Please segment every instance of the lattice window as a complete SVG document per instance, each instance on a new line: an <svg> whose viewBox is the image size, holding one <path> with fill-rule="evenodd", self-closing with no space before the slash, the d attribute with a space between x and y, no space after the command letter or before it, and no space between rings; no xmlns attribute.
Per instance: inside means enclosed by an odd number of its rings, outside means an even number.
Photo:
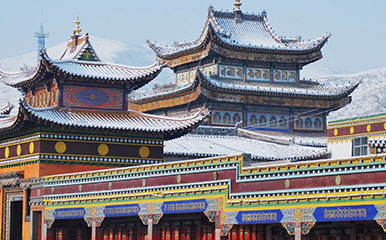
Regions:
<svg viewBox="0 0 386 240"><path fill-rule="evenodd" d="M368 146L367 141L368 141L367 137L358 137L360 138L355 138L353 139L352 156L360 156L367 155L368 150Z"/></svg>

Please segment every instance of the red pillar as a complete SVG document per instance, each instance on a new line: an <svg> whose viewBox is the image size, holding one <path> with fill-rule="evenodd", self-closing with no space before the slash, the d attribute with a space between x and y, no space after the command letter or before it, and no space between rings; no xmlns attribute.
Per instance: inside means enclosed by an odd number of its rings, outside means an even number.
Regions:
<svg viewBox="0 0 386 240"><path fill-rule="evenodd" d="M238 229L239 229L239 231L238 236L239 234L238 240L243 240L243 225L240 225Z"/></svg>
<svg viewBox="0 0 386 240"><path fill-rule="evenodd" d="M207 240L207 235L206 226L203 226L202 229L202 240Z"/></svg>
<svg viewBox="0 0 386 240"><path fill-rule="evenodd" d="M190 227L187 227L186 229L185 240L191 240L191 231Z"/></svg>
<svg viewBox="0 0 386 240"><path fill-rule="evenodd" d="M134 233L132 232L134 232L132 227L130 227L128 231L128 240L133 240L134 238Z"/></svg>
<svg viewBox="0 0 386 240"><path fill-rule="evenodd" d="M128 240L128 229L127 228L123 228L122 231L122 238L120 239L124 240Z"/></svg>
<svg viewBox="0 0 386 240"><path fill-rule="evenodd" d="M196 224L196 228L197 226L196 231L196 240L201 240L201 226L199 222L197 223Z"/></svg>
<svg viewBox="0 0 386 240"><path fill-rule="evenodd" d="M160 229L161 233L161 240L165 240L165 227L161 227Z"/></svg>
<svg viewBox="0 0 386 240"><path fill-rule="evenodd" d="M251 235L251 240L257 240L256 227L256 225L254 225L252 226Z"/></svg>
<svg viewBox="0 0 386 240"><path fill-rule="evenodd" d="M103 232L104 236L103 234L103 240L109 240L109 230L107 229L105 229L103 230L104 234Z"/></svg>
<svg viewBox="0 0 386 240"><path fill-rule="evenodd" d="M97 228L96 231L96 239L99 240L103 240L103 229L101 228Z"/></svg>
<svg viewBox="0 0 386 240"><path fill-rule="evenodd" d="M167 240L171 240L171 230L168 226L166 229L166 233L165 238Z"/></svg>
<svg viewBox="0 0 386 240"><path fill-rule="evenodd" d="M213 237L212 231L212 227L208 226L207 229L207 240L214 240Z"/></svg>
<svg viewBox="0 0 386 240"><path fill-rule="evenodd" d="M186 228L184 225L182 228L181 226L180 234L180 238L181 240L185 240L186 238Z"/></svg>
<svg viewBox="0 0 386 240"><path fill-rule="evenodd" d="M237 232L238 226L234 226L231 230L231 235L230 233L231 237L231 240L237 240Z"/></svg>
<svg viewBox="0 0 386 240"><path fill-rule="evenodd" d="M250 240L250 230L249 226L244 226L244 237L243 235L244 239L245 240Z"/></svg>
<svg viewBox="0 0 386 240"><path fill-rule="evenodd" d="M113 229L109 229L109 236L108 234L109 238L107 239L111 240L114 240L114 230Z"/></svg>
<svg viewBox="0 0 386 240"><path fill-rule="evenodd" d="M63 240L63 229L57 229L56 232L56 240Z"/></svg>

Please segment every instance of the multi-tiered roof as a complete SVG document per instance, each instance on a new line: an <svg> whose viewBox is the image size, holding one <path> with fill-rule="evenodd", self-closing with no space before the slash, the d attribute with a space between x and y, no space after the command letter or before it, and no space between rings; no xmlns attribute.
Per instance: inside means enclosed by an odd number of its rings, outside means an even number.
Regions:
<svg viewBox="0 0 386 240"><path fill-rule="evenodd" d="M304 65L322 58L321 49L327 41L331 34L325 34L313 40L303 41L301 37L293 38L285 38L276 34L270 25L265 10L259 15L243 13L240 9L230 12L217 11L213 7L209 7L207 19L202 32L196 40L182 43L175 42L172 46L167 46L150 41L148 41L149 46L153 49L159 58L168 62L170 67L175 67L190 61L185 61L178 58L189 53L194 53L206 49L206 52L195 58L190 59L192 62L205 57L212 51L220 55L228 56L231 52L235 51L248 52L248 55L239 54L237 58L245 60L263 61L294 62Z"/></svg>
<svg viewBox="0 0 386 240"><path fill-rule="evenodd" d="M11 119L3 119L0 124L2 132L8 132L13 129L17 130L24 125L26 120L40 124L53 126L98 129L106 129L116 131L151 132L163 135L165 139L171 139L179 136L200 123L207 116L202 112L192 117L181 119L162 117L137 112L127 108L126 95L132 91L146 84L159 74L164 65L158 62L146 67L132 67L102 62L94 50L87 34L81 36L77 35L73 36L64 52L59 59L51 59L45 50L42 54L41 62L34 72L7 73L0 70L0 81L6 85L20 89L26 96L30 92L37 91L42 87L48 88L52 85L57 85L60 90L59 103L38 105L29 100L28 96L21 100L18 116ZM124 96L119 106L112 111L108 107L91 103L95 96L91 94L89 99L79 99L75 101L83 101L88 103L69 105L64 103L66 94L61 88L74 83L90 87L95 86L116 88L123 91ZM100 94L99 99L105 97L102 90L91 89L97 91L93 94ZM83 95L89 93L81 91ZM105 105L112 105L108 101ZM119 100L120 96L115 96ZM78 98L83 97L79 94Z"/></svg>
<svg viewBox="0 0 386 240"><path fill-rule="evenodd" d="M148 41L149 46L153 49L160 61L167 64L176 74L176 83L173 87L155 89L151 91L137 91L130 95L129 101L132 108L143 112L172 114L179 115L187 111L194 112L194 108L207 102L212 112L212 119L217 109L221 115L233 115L228 111L237 111L238 116L234 119L244 121L244 126L253 125L248 121L253 114L262 118L266 118L265 113L280 112L274 117L284 117L293 122L294 115L299 115L302 121L307 120L303 113L319 117L317 131L324 131L325 117L328 113L344 106L351 101L350 95L361 82L350 83L339 86L327 86L311 80L301 80L300 72L304 66L322 58L321 50L332 34L327 33L315 39L304 41L301 37L291 38L283 37L276 34L270 25L265 11L259 14L250 14L240 11L240 2L236 0L233 12L218 11L209 6L207 19L203 30L198 38L193 41L181 43L176 42L169 46ZM293 131L287 125L286 130ZM214 125L224 125L219 122ZM312 129L300 129L308 131Z"/></svg>

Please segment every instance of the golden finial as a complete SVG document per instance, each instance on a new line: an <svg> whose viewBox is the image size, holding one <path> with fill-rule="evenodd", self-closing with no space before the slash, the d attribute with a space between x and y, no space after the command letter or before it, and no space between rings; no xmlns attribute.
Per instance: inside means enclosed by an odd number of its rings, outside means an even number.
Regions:
<svg viewBox="0 0 386 240"><path fill-rule="evenodd" d="M240 11L240 6L242 5L240 1L241 0L235 0L234 5L234 11Z"/></svg>
<svg viewBox="0 0 386 240"><path fill-rule="evenodd" d="M73 30L73 34L76 35L80 35L80 34L82 30L80 27L79 15L78 17L77 15L75 22L74 20L75 26L75 28Z"/></svg>

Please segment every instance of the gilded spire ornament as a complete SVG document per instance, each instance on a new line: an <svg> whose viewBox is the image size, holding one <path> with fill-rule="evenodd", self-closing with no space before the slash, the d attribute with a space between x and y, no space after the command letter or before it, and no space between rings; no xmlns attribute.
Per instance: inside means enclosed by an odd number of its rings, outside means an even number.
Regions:
<svg viewBox="0 0 386 240"><path fill-rule="evenodd" d="M239 1L241 0L235 0L234 5L234 11L240 11L240 6L243 4Z"/></svg>
<svg viewBox="0 0 386 240"><path fill-rule="evenodd" d="M75 26L75 28L73 30L73 34L76 35L80 35L80 34L82 30L80 27L79 15L78 17L77 15L75 22L74 20Z"/></svg>

